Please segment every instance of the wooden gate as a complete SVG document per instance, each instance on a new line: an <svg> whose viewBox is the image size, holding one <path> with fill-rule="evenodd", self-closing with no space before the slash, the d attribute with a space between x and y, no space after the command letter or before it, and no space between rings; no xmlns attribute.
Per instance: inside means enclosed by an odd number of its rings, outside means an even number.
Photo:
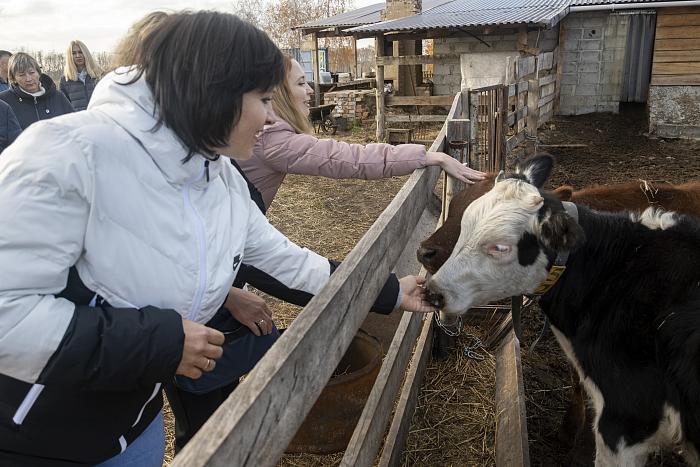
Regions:
<svg viewBox="0 0 700 467"><path fill-rule="evenodd" d="M508 98L508 87L503 84L470 90L469 95L469 118L471 122L471 137L470 166L483 171L499 171L505 169L505 134L504 127L506 115Z"/></svg>

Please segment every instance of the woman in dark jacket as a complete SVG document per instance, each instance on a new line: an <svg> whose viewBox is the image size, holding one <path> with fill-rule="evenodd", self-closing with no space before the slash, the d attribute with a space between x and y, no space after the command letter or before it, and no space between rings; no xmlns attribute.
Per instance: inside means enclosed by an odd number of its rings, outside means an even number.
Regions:
<svg viewBox="0 0 700 467"><path fill-rule="evenodd" d="M39 65L34 58L27 54L20 52L11 57L9 63L9 78L11 89L0 93L0 99L9 104L18 120L22 129L26 129L29 125L40 120L45 120L61 115L73 112L73 108L65 96L57 90L53 80L47 75L41 73Z"/></svg>
<svg viewBox="0 0 700 467"><path fill-rule="evenodd" d="M63 76L61 78L59 88L68 99L76 111L86 110L96 84L101 76L102 72L94 60L88 48L80 40L72 40L69 45L66 52L66 58Z"/></svg>
<svg viewBox="0 0 700 467"><path fill-rule="evenodd" d="M3 101L0 101L0 153L13 142L16 137L20 134L21 130L19 123L10 106Z"/></svg>

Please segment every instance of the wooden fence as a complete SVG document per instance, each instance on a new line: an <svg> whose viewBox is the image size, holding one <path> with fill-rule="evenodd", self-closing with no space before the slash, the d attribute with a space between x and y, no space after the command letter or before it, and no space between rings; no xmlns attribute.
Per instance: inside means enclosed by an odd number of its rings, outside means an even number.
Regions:
<svg viewBox="0 0 700 467"><path fill-rule="evenodd" d="M439 174L437 166L415 172L333 275L326 286L307 306L248 376L172 462L172 467L223 466L274 466L279 460L347 349L389 274L397 263L405 263L409 257L416 267L415 252L418 244L425 236L426 227L434 228L436 220L429 201ZM431 355L434 323L432 315L404 313L362 414L341 462L342 466L399 466L427 362ZM497 378L501 383L496 395L499 425L497 431L497 458L512 465L528 465L522 382L517 342L511 330L497 352ZM448 118L430 149L434 151L447 150L448 128L465 127L463 96L459 94L454 97Z"/></svg>

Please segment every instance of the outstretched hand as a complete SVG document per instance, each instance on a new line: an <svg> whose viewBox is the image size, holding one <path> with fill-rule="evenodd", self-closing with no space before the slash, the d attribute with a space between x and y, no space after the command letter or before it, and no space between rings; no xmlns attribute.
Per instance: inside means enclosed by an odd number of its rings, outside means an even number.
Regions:
<svg viewBox="0 0 700 467"><path fill-rule="evenodd" d="M473 169L444 153L436 152L430 152L425 156L429 165L440 165L443 170L449 175L456 179L468 184L473 184L477 181L480 181L485 179L486 174L477 170Z"/></svg>
<svg viewBox="0 0 700 467"><path fill-rule="evenodd" d="M402 310L414 312L429 313L439 311L436 307L429 303L425 299L425 290L424 286L426 279L421 277L408 275L399 280L401 289L401 301L399 306Z"/></svg>

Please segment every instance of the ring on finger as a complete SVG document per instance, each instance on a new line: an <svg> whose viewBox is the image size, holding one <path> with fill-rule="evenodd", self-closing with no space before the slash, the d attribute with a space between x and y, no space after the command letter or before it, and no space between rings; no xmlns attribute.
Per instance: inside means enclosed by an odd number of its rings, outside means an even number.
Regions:
<svg viewBox="0 0 700 467"><path fill-rule="evenodd" d="M209 369L210 367L212 362L210 358L207 358L207 360L206 364L204 368L205 371Z"/></svg>

